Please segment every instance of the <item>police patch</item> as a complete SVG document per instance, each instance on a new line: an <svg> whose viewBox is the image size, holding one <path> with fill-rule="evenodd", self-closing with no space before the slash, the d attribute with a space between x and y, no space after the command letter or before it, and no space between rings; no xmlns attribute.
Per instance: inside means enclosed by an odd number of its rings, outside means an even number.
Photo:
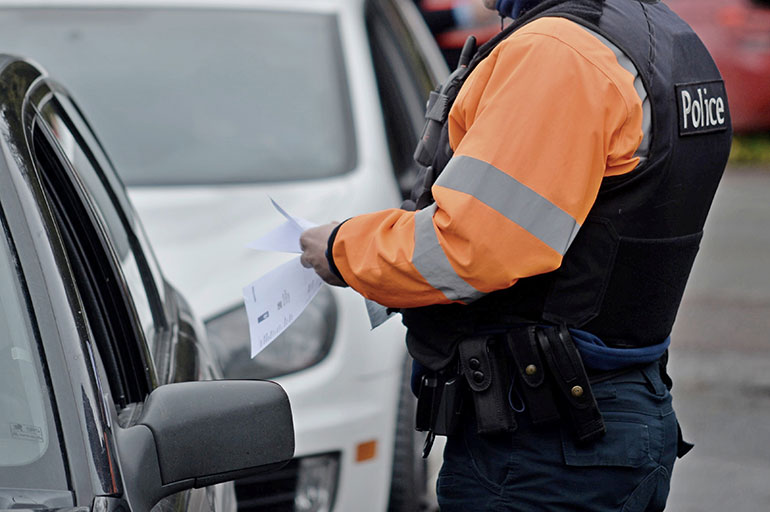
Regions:
<svg viewBox="0 0 770 512"><path fill-rule="evenodd" d="M728 130L728 113L727 98L723 80L711 81L676 85L676 93L679 116L679 136L695 135Z"/></svg>

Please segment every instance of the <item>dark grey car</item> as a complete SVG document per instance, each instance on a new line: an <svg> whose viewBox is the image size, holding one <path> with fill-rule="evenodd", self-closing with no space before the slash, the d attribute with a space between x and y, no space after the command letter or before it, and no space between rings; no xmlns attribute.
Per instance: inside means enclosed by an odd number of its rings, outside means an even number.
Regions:
<svg viewBox="0 0 770 512"><path fill-rule="evenodd" d="M286 394L277 384L265 381L208 381L220 377L200 325L181 296L163 279L124 189L91 129L66 91L35 65L13 57L0 56L0 249L0 509L148 510L156 505L169 510L235 510L232 486L216 484L278 467L293 457L294 441L291 412Z"/></svg>

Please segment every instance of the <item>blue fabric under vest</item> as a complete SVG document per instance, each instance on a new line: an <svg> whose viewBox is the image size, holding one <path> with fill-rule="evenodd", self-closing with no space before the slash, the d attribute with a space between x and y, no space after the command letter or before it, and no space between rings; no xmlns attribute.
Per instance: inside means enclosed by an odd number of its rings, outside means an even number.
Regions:
<svg viewBox="0 0 770 512"><path fill-rule="evenodd" d="M661 359L670 344L670 336L660 343L655 345L631 348L617 348L609 347L598 337L588 332L576 329L570 329L573 341L580 354L584 364L588 368L603 371L617 370L634 365L648 363Z"/></svg>

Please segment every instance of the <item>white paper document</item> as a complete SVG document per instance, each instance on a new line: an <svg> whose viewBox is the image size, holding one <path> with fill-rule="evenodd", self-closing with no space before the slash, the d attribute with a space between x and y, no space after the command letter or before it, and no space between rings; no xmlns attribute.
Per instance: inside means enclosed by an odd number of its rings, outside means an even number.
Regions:
<svg viewBox="0 0 770 512"><path fill-rule="evenodd" d="M290 215L271 198L272 204L287 220L277 228L256 240L249 243L246 247L258 250L282 252L295 253L301 254L301 249L299 243L300 234L305 230L317 225L301 218L293 217Z"/></svg>
<svg viewBox="0 0 770 512"><path fill-rule="evenodd" d="M323 282L313 269L303 268L299 258L294 258L271 271L244 288L244 300L249 321L251 345L251 357L254 357L265 348L290 325L304 310L319 290Z"/></svg>
<svg viewBox="0 0 770 512"><path fill-rule="evenodd" d="M300 258L295 258L272 270L243 289L243 295L249 322L251 345L251 358L255 357L296 320L308 305L323 284L322 280L313 269L304 268L300 262ZM271 198L272 205L287 219L279 227L247 245L247 247L258 250L301 254L299 239L303 231L315 226L313 223L290 215ZM386 308L370 300L366 300L366 307L372 330L392 316L387 313Z"/></svg>

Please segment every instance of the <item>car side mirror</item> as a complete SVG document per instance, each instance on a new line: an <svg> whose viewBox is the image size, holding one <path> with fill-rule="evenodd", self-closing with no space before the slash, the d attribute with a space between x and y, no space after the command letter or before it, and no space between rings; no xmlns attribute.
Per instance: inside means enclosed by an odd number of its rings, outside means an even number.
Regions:
<svg viewBox="0 0 770 512"><path fill-rule="evenodd" d="M154 390L145 403L139 420L134 425L117 431L117 442L125 478L126 496L133 511L148 511L162 498L185 489L202 487L280 468L294 456L294 434L291 410L287 395L279 385L272 381L202 381L168 384Z"/></svg>

